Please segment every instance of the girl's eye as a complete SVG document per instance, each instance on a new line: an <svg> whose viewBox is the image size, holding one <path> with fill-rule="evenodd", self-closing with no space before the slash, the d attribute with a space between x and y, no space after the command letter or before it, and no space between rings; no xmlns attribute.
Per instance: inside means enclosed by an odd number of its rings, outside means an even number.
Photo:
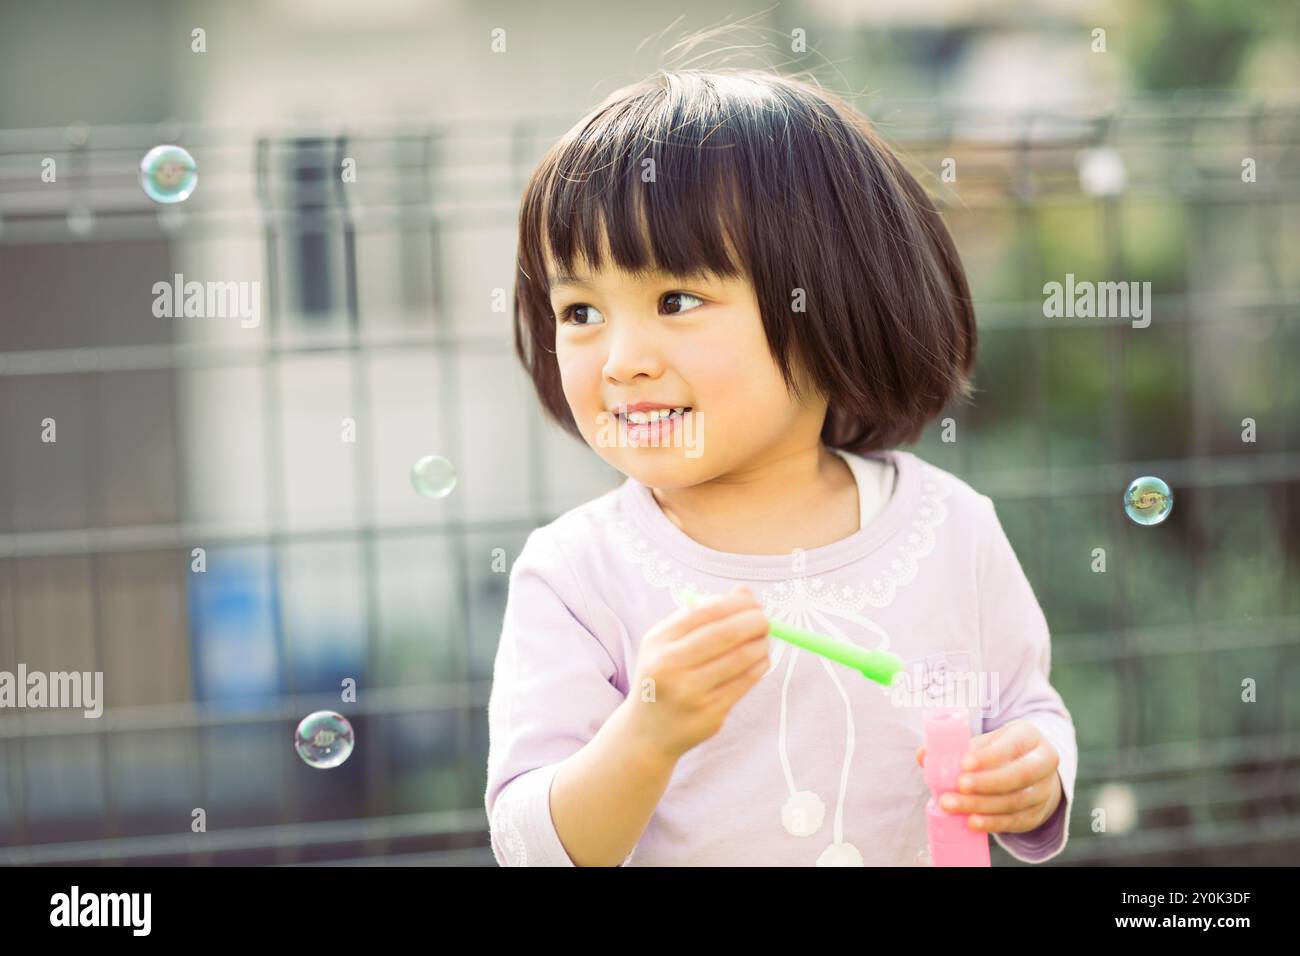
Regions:
<svg viewBox="0 0 1300 956"><path fill-rule="evenodd" d="M590 310L599 315L599 311L592 306L583 304L576 304L565 307L557 316L560 323L584 326L599 323L581 321L575 320L573 316L579 310Z"/></svg>
<svg viewBox="0 0 1300 956"><path fill-rule="evenodd" d="M670 300L674 298L694 299L697 303L703 304L703 300L688 293L680 292L673 292L666 295L665 299ZM691 310L679 307L670 314L680 314Z"/></svg>
<svg viewBox="0 0 1300 956"><path fill-rule="evenodd" d="M558 313L557 318L560 323L582 326L600 324L595 322L582 321L574 317L578 310L590 310L599 315L599 311L592 306L580 303L566 307ZM670 292L663 297L665 301L686 299L693 300L702 306L703 300L691 294L682 292ZM668 307L668 314L681 314L692 310L689 308L683 308L680 304L675 307ZM604 321L602 316L600 322Z"/></svg>

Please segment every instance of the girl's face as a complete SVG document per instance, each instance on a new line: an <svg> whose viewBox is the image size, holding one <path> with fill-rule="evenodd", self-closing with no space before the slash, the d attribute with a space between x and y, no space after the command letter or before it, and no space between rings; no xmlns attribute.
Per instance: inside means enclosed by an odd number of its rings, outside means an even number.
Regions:
<svg viewBox="0 0 1300 956"><path fill-rule="evenodd" d="M612 268L606 254L606 268L595 274L579 261L575 277L557 276L554 260L547 261L551 280L550 304L556 316L555 348L565 396L585 441L616 469L655 489L685 488L728 475L739 481L780 456L817 446L826 410L824 399L805 406L794 402L769 351L754 288L748 278L684 278L661 274L643 279ZM690 412L669 427L641 428L615 416L626 406L642 402L689 407Z"/></svg>

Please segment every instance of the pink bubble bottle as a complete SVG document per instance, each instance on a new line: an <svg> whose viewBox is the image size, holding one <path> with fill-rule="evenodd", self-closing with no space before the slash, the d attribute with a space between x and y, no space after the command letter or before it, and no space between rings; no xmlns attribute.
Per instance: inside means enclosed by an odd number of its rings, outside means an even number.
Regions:
<svg viewBox="0 0 1300 956"><path fill-rule="evenodd" d="M969 748L971 737L967 709L959 707L926 708L922 717L926 751L923 763L924 778L932 793L926 805L930 861L933 866L991 866L988 833L968 829L968 814L947 813L937 803L942 793L957 790L957 781L961 771L961 760Z"/></svg>

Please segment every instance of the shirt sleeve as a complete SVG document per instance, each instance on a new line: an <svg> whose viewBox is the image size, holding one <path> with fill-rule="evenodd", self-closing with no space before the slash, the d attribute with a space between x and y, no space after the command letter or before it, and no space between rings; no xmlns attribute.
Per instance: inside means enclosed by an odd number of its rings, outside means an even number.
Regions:
<svg viewBox="0 0 1300 956"><path fill-rule="evenodd" d="M574 866L558 835L550 813L550 787L559 763L585 745L627 696L617 688L618 668L612 655L583 620L589 621L585 600L561 545L547 528L533 530L512 567L501 635L495 660L488 709L489 750L485 799L492 851L499 864L515 866Z"/></svg>
<svg viewBox="0 0 1300 956"><path fill-rule="evenodd" d="M1059 755L1058 773L1062 784L1062 799L1053 814L1033 831L994 833L994 837L1010 855L1026 863L1040 863L1055 857L1066 847L1078 760L1075 730L1072 718L1061 697L1050 682L1050 637L1047 622L1030 584L997 517L992 501L981 495L988 510L988 530L983 539L979 578L981 645L991 681L996 674L998 692L991 715L983 717L984 734L1020 718L1035 724Z"/></svg>

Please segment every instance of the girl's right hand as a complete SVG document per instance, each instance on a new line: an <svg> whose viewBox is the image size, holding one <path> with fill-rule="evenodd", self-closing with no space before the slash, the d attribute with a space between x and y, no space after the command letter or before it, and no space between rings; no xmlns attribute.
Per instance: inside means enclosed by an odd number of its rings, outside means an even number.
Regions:
<svg viewBox="0 0 1300 956"><path fill-rule="evenodd" d="M693 608L680 608L650 630L641 645L634 679L628 699L638 733L652 747L672 761L718 732L733 705L765 674L769 666L769 623L757 600L745 585L737 585L727 594L702 600Z"/></svg>

